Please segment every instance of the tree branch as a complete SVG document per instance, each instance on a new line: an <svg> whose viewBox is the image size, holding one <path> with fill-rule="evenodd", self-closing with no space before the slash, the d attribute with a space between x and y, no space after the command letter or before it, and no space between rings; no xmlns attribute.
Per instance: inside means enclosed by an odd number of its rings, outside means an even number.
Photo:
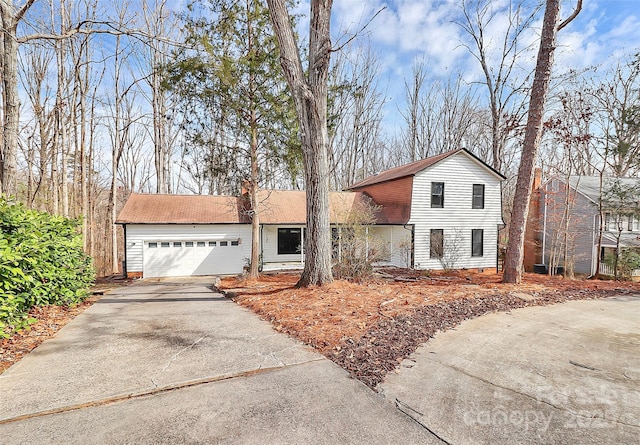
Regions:
<svg viewBox="0 0 640 445"><path fill-rule="evenodd" d="M362 26L360 30L359 30L350 37L347 41L336 48L331 49L330 52L336 52L341 50L357 37L360 33L364 31L380 13L386 9L387 9L387 6L384 6L378 10L368 21L365 25Z"/></svg>
<svg viewBox="0 0 640 445"><path fill-rule="evenodd" d="M578 0L575 8L572 14L565 20L558 25L557 30L558 31L559 31L565 27L572 21L574 20L581 10L582 8L582 0Z"/></svg>
<svg viewBox="0 0 640 445"><path fill-rule="evenodd" d="M20 9L16 14L14 17L14 25L17 25L18 23L23 17L33 4L36 0L27 0L25 4Z"/></svg>

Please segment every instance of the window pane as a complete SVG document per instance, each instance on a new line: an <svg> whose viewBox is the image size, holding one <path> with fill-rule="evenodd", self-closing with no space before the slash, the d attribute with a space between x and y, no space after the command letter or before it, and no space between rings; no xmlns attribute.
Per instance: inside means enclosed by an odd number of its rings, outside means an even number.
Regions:
<svg viewBox="0 0 640 445"><path fill-rule="evenodd" d="M219 245L222 246L228 246L228 241L220 241Z"/></svg>
<svg viewBox="0 0 640 445"><path fill-rule="evenodd" d="M158 244L155 242L149 242L148 245L149 248L157 248Z"/></svg>
<svg viewBox="0 0 640 445"><path fill-rule="evenodd" d="M185 246L188 247L193 247L194 243L192 242L185 242Z"/></svg>
<svg viewBox="0 0 640 445"><path fill-rule="evenodd" d="M239 244L239 242L237 241L231 241L231 246L238 246Z"/></svg>
<svg viewBox="0 0 640 445"><path fill-rule="evenodd" d="M176 247L182 247L182 242L173 242L173 246Z"/></svg>
<svg viewBox="0 0 640 445"><path fill-rule="evenodd" d="M483 256L483 229L472 229L472 256L475 257Z"/></svg>
<svg viewBox="0 0 640 445"><path fill-rule="evenodd" d="M484 191L485 187L484 184L473 184L473 188L472 209L484 209Z"/></svg>
<svg viewBox="0 0 640 445"><path fill-rule="evenodd" d="M431 208L442 208L444 205L444 182L431 182Z"/></svg>
<svg viewBox="0 0 640 445"><path fill-rule="evenodd" d="M209 241L209 246L216 246L217 242L215 241Z"/></svg>
<svg viewBox="0 0 640 445"><path fill-rule="evenodd" d="M431 229L430 234L430 258L442 258L443 254L443 243L444 245L443 229Z"/></svg>
<svg viewBox="0 0 640 445"><path fill-rule="evenodd" d="M204 242L197 242L197 246L199 247L203 247L207 244Z"/></svg>
<svg viewBox="0 0 640 445"><path fill-rule="evenodd" d="M278 254L298 254L302 252L302 230L299 228L278 228Z"/></svg>
<svg viewBox="0 0 640 445"><path fill-rule="evenodd" d="M161 247L170 247L170 243L168 242L161 242Z"/></svg>

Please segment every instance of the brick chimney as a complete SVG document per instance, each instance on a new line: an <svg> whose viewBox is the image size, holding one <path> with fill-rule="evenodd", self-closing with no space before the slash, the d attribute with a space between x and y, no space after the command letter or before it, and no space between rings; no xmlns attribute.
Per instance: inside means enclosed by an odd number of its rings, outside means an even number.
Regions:
<svg viewBox="0 0 640 445"><path fill-rule="evenodd" d="M541 185L542 179L542 170L539 166L534 169L533 190L534 191L535 191L539 189Z"/></svg>

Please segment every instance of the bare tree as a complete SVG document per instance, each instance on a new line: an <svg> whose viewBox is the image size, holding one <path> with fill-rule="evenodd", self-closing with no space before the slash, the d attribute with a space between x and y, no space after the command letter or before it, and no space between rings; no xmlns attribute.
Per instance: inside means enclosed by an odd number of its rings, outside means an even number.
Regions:
<svg viewBox="0 0 640 445"><path fill-rule="evenodd" d="M514 3L510 1L505 9L502 3L489 0L462 0L462 17L457 23L470 39L468 43L462 43L479 63L482 69L489 103L491 138L491 155L490 166L499 171L505 171L505 151L509 139L521 127L526 108L525 94L527 90L529 73L519 71L520 62L530 48L522 43L539 10L539 5L529 8L525 0ZM507 23L505 34L494 40L489 34L490 27L506 17Z"/></svg>
<svg viewBox="0 0 640 445"><path fill-rule="evenodd" d="M370 45L357 46L350 44L337 54L333 61L329 76L329 117L330 171L332 188L339 190L346 187L384 167L385 161L382 150L383 146L381 125L385 100L385 95L379 84L380 64Z"/></svg>
<svg viewBox="0 0 640 445"><path fill-rule="evenodd" d="M602 135L600 151L606 154L604 161L607 168L616 176L625 176L640 171L640 54L636 54L629 60L624 63L617 63L607 74L605 80L600 82L590 89L595 102L596 120Z"/></svg>
<svg viewBox="0 0 640 445"><path fill-rule="evenodd" d="M504 269L503 282L508 283L520 283L522 279L523 266L524 237L533 183L534 163L537 153L543 126L543 116L546 97L549 86L557 33L571 22L580 12L582 5L582 0L577 0L576 8L566 20L558 23L560 8L560 0L547 0L543 23L541 39L529 104L529 109L521 158L511 219L509 229L509 237Z"/></svg>
<svg viewBox="0 0 640 445"><path fill-rule="evenodd" d="M331 241L329 219L328 147L327 116L327 84L331 52L330 23L332 0L311 0L310 30L308 54L308 66L306 72L303 66L291 20L284 0L267 0L273 25L279 44L282 67L293 97L299 122L305 169L305 177L307 212L307 237L305 241L306 261L298 286L323 285L333 281L331 266Z"/></svg>

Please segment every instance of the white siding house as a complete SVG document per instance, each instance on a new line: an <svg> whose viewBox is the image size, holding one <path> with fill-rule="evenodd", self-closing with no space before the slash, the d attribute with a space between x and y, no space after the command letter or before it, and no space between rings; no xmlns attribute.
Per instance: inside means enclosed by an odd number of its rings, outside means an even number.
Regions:
<svg viewBox="0 0 640 445"><path fill-rule="evenodd" d="M497 254L498 230L503 224L501 208L501 177L462 151L457 154L449 157L416 174L413 181L410 224L415 227L414 266L419 269L466 268L485 268L496 267ZM439 183L443 185L443 203L432 203L432 187L440 187ZM436 248L431 243L433 230L442 230L442 249ZM472 231L476 231L475 252L472 252ZM435 232L433 242L440 242L439 232ZM474 184L476 192L476 206L473 205Z"/></svg>
<svg viewBox="0 0 640 445"><path fill-rule="evenodd" d="M364 205L372 204L377 208L374 224L365 228L375 246L368 242L364 255L376 248L383 258L379 265L425 269L491 268L497 265L497 228L502 225L501 208L501 182L504 178L465 149L459 149L380 173L350 187L350 191L330 193L330 221L339 244L341 226ZM260 207L254 212L244 197L131 194L116 223L123 225L125 233L125 271L127 275L151 277L193 275L240 274L248 263L251 253L251 222L248 215L258 212L260 227L260 265L263 271L302 267L305 259L304 245L306 220L306 197L303 191L264 190L259 192Z"/></svg>

